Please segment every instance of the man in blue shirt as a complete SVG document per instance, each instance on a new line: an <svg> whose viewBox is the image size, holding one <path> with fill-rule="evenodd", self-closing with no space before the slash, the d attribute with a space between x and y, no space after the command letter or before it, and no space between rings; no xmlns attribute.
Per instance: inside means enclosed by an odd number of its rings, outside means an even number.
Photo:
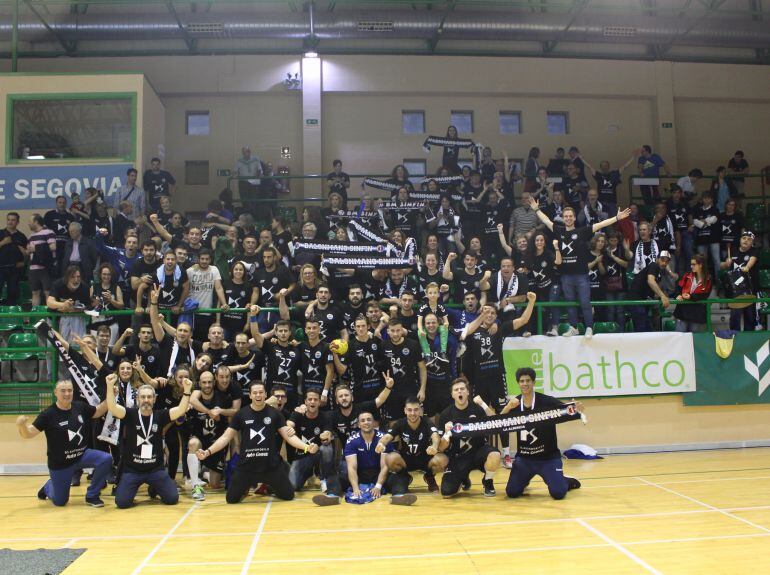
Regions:
<svg viewBox="0 0 770 575"><path fill-rule="evenodd" d="M345 445L343 452L345 459L340 466L340 479L343 484L350 483L351 499L377 499L381 497L383 491L389 487L389 472L386 461L386 454L394 451L391 443L379 454L376 448L384 434L379 430L374 428L374 418L372 412L362 411L358 417L359 431L352 433ZM313 496L313 502L321 506L335 505L340 502L339 497L333 494ZM391 497L391 503L398 505L412 505L416 500L416 496L409 493ZM362 490L362 485L375 485L369 490Z"/></svg>
<svg viewBox="0 0 770 575"><path fill-rule="evenodd" d="M641 153L638 162L638 166L639 174L646 178L659 178L661 167L667 176L670 174L669 169L665 161L657 154L652 152L652 148L648 145L643 145ZM655 185L643 185L639 187L646 205L653 205L660 200L659 186Z"/></svg>

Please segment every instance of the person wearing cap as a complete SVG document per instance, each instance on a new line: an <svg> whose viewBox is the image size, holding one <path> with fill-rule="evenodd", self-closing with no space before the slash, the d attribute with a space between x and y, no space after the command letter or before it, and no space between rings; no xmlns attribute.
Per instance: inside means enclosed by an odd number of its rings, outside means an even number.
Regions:
<svg viewBox="0 0 770 575"><path fill-rule="evenodd" d="M740 270L748 276L751 289L753 294L757 294L759 287L758 259L759 251L754 245L755 235L750 230L744 230L741 236L738 249L734 251L731 256L721 263L721 268L728 271ZM730 310L730 330L740 331L743 320L743 331L753 331L758 323L757 312L757 305L753 303L747 307Z"/></svg>
<svg viewBox="0 0 770 575"><path fill-rule="evenodd" d="M655 261L651 263L643 270L635 276L629 291L629 297L633 300L659 299L664 308L669 306L669 299L661 285L666 274L676 280L679 276L667 267L672 257L668 251L663 250L658 255ZM655 323L659 318L659 311L657 306L637 305L630 307L635 332L643 332L650 331L651 327L647 308L652 307Z"/></svg>

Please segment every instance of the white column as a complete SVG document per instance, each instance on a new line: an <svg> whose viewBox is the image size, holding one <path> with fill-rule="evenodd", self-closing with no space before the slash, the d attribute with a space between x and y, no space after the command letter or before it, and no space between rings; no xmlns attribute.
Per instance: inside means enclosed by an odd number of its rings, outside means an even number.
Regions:
<svg viewBox="0 0 770 575"><path fill-rule="evenodd" d="M303 174L321 174L323 169L322 160L322 126L321 122L322 112L321 106L322 88L322 82L321 61L319 57L311 58L304 57L302 61L301 71L302 81L302 158ZM303 181L304 197L319 197L322 192L322 179L317 179Z"/></svg>

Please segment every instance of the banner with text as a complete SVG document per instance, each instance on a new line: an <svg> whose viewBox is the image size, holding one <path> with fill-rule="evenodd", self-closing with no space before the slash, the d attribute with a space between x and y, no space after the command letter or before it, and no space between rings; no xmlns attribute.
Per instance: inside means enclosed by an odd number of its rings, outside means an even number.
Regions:
<svg viewBox="0 0 770 575"><path fill-rule="evenodd" d="M536 391L560 398L642 395L693 392L696 388L696 369L692 334L666 332L662 333L618 334L597 334L592 339L537 336L526 338L506 338L503 351L509 392L513 394L520 393L515 377L516 370L521 367L532 367L536 373Z"/></svg>
<svg viewBox="0 0 770 575"><path fill-rule="evenodd" d="M53 208L53 199L60 195L70 196L76 192L83 198L86 188L94 187L103 191L106 198L112 196L126 180L126 173L132 164L95 164L93 165L59 166L40 166L28 165L21 167L0 167L0 199L4 210L25 210L29 209L40 210Z"/></svg>
<svg viewBox="0 0 770 575"><path fill-rule="evenodd" d="M735 334L730 355L725 359L716 354L716 342L713 334L694 334L695 348L696 370L698 384L696 393L684 395L684 404L690 406L752 404L770 403L770 334L766 332L740 332Z"/></svg>

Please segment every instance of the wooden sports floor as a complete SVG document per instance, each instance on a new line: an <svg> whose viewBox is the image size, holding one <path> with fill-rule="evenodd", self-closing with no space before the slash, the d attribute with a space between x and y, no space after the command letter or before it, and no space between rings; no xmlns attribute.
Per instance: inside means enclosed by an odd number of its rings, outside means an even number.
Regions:
<svg viewBox="0 0 770 575"><path fill-rule="evenodd" d="M82 498L84 487L75 488L69 505L61 510L35 498L43 477L0 477L0 546L21 549L72 547L87 550L64 574L252 574L293 573L377 574L428 573L440 575L486 573L612 574L639 573L690 574L737 573L770 574L770 448L614 456L591 462L565 461L565 472L581 479L583 487L562 501L551 501L539 479L532 483L527 496L512 501L503 496L507 471L496 476L497 498L485 498L480 489L480 473L474 472L472 491L449 502L427 492L420 476L412 483L420 499L412 508L391 506L386 499L362 506L315 507L310 501L313 491L302 492L294 502L275 501L254 495L238 506L225 504L222 493L207 493L207 501L195 504L185 493L175 508L147 502L142 492L142 503L132 510L117 510L108 496L103 510L86 507Z"/></svg>

